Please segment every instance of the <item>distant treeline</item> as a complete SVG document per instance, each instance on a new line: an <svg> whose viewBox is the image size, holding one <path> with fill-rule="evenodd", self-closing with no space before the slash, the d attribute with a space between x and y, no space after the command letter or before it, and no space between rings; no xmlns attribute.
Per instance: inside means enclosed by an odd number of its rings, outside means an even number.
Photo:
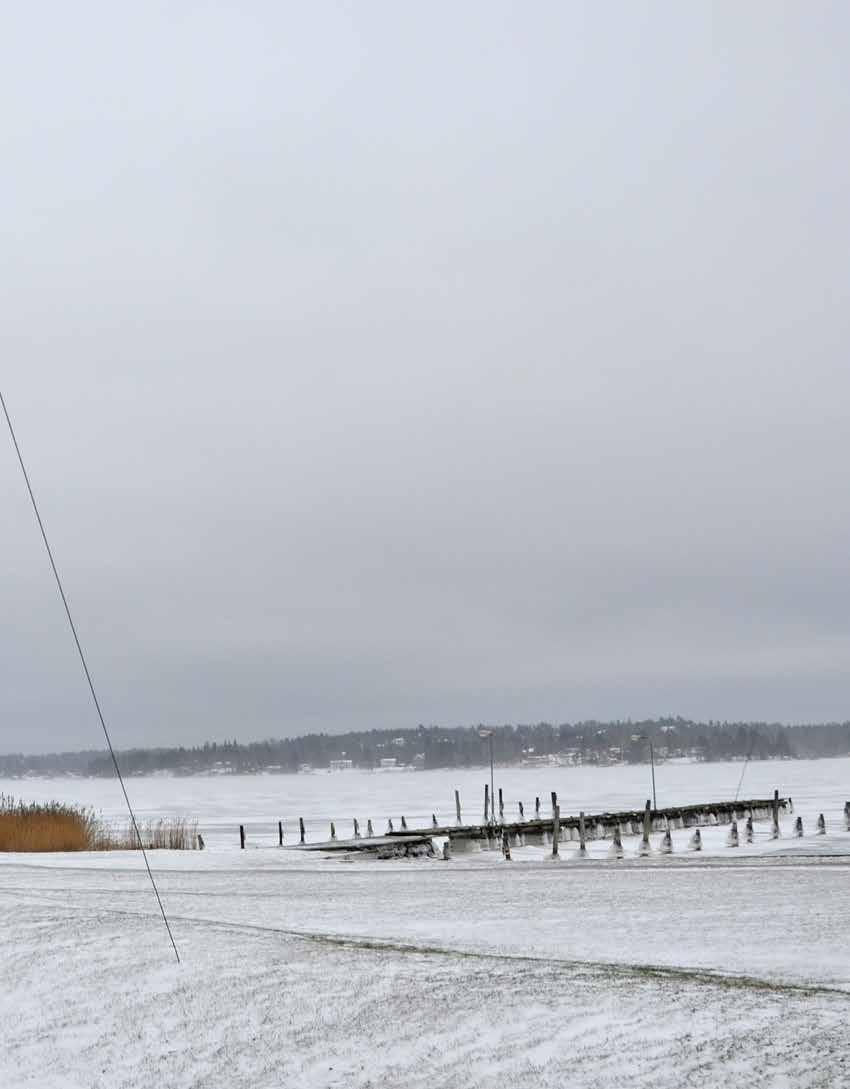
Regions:
<svg viewBox="0 0 850 1089"><path fill-rule="evenodd" d="M679 758L713 761L736 759L811 758L850 755L850 722L821 725L788 726L765 723L696 722L678 717L658 720L491 726L495 762L505 764L556 762L584 764L638 763L648 761L650 741L657 761ZM235 741L209 742L193 747L134 749L119 752L119 763L125 774L138 775L166 772L175 774L281 772L328 768L332 761L350 762L352 767L372 769L388 763L425 768L477 767L489 761L489 740L480 736L481 727L450 727L420 726L414 729L361 731L335 735L311 734L302 737L245 743ZM31 756L16 754L0 756L0 776L43 775L109 776L114 772L108 752L89 751Z"/></svg>

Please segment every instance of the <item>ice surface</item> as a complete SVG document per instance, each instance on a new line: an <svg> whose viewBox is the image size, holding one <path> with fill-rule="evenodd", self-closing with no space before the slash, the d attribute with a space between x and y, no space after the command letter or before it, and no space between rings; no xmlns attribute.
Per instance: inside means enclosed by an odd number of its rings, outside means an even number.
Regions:
<svg viewBox="0 0 850 1089"><path fill-rule="evenodd" d="M672 830L673 855L658 854L663 832L652 834L653 856L637 858L638 837L624 838L624 860L608 859L609 841L590 841L588 862L577 860L578 843L561 843L561 862L548 864L546 847L513 848L511 863L495 851L456 855L452 860L352 861L276 848L276 819L304 815L318 832L347 814L377 818L453 813L454 786L471 800L482 771L376 776L360 773L227 779L137 779L128 786L144 817L176 812L197 816L210 848L204 852L155 852L151 858L184 960L180 968L169 961L169 947L139 856L130 852L94 855L0 856L3 986L0 990L0 1087L164 1089L305 1086L407 1087L559 1086L831 1086L850 1084L850 836L843 827L843 805L850 793L850 760L758 764L748 769L742 795L792 794L795 804L776 843L758 822L754 844L727 848L728 824L703 829L703 853L686 851L690 830ZM643 804L648 768L504 770L497 777L508 798L527 801L557 788L563 814ZM741 765L677 765L658 768L659 804L722 799L734 793ZM54 797L96 805L110 818L121 813L114 783L63 780L0 785L24 797ZM249 850L238 850L239 821L249 825ZM791 837L798 813L808 831L802 840ZM816 817L825 812L828 834L816 836Z"/></svg>

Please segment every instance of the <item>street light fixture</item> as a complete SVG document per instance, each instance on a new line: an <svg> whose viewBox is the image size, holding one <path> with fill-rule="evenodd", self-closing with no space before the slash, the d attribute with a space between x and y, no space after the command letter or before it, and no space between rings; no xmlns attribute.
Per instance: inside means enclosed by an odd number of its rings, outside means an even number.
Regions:
<svg viewBox="0 0 850 1089"><path fill-rule="evenodd" d="M645 734L632 735L632 741L647 741L649 745L650 756L651 760L652 791L653 803L653 809L657 811L656 793L653 744L651 738Z"/></svg>
<svg viewBox="0 0 850 1089"><path fill-rule="evenodd" d="M479 737L489 740L490 776L491 780L490 789L491 824L495 824L495 803L494 780L493 736L494 731L489 729L482 728L478 730Z"/></svg>

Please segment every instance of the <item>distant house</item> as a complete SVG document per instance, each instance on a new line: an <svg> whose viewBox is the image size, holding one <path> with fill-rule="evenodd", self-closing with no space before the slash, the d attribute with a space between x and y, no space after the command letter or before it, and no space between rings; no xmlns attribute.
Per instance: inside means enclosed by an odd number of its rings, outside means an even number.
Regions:
<svg viewBox="0 0 850 1089"><path fill-rule="evenodd" d="M329 771L340 771L353 769L353 759L332 759L329 763Z"/></svg>
<svg viewBox="0 0 850 1089"><path fill-rule="evenodd" d="M382 758L379 763L379 768L395 768L397 765L397 758L392 757L390 758Z"/></svg>

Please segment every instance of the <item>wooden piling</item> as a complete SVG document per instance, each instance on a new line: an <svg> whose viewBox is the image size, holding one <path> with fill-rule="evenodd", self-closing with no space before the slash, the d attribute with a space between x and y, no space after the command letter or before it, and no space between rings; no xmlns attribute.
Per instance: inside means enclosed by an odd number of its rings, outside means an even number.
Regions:
<svg viewBox="0 0 850 1089"><path fill-rule="evenodd" d="M503 795L503 791L501 787L498 790L499 819L500 823L504 823L504 812Z"/></svg>
<svg viewBox="0 0 850 1089"><path fill-rule="evenodd" d="M519 801L518 804L519 815L520 821L525 821L524 814L524 810L522 801Z"/></svg>
<svg viewBox="0 0 850 1089"><path fill-rule="evenodd" d="M794 827L794 835L798 838L802 838L804 833L803 830L803 824L802 817L798 816L796 819Z"/></svg>
<svg viewBox="0 0 850 1089"><path fill-rule="evenodd" d="M551 790L551 803L553 814L557 804L558 806L557 792Z"/></svg>
<svg viewBox="0 0 850 1089"><path fill-rule="evenodd" d="M777 788L774 793L774 796L772 804L772 831L771 838L775 839L779 838L779 792Z"/></svg>
<svg viewBox="0 0 850 1089"><path fill-rule="evenodd" d="M535 819L538 820L540 819L540 801L539 796L535 798Z"/></svg>
<svg viewBox="0 0 850 1089"><path fill-rule="evenodd" d="M817 820L817 835L826 835L826 826L824 814L820 813Z"/></svg>
<svg viewBox="0 0 850 1089"><path fill-rule="evenodd" d="M205 845L203 837L201 833L198 833L197 836L198 850L204 850Z"/></svg>
<svg viewBox="0 0 850 1089"><path fill-rule="evenodd" d="M403 831L407 831L407 825L405 817L402 814L401 819L401 828Z"/></svg>
<svg viewBox="0 0 850 1089"><path fill-rule="evenodd" d="M303 845L305 842L305 827L303 818L299 818L299 827L300 843Z"/></svg>
<svg viewBox="0 0 850 1089"><path fill-rule="evenodd" d="M432 827L437 828L438 826L438 822L435 814L433 812L432 815Z"/></svg>
<svg viewBox="0 0 850 1089"><path fill-rule="evenodd" d="M727 846L731 848L737 848L739 845L739 837L737 821L733 820L731 824L727 839Z"/></svg>
<svg viewBox="0 0 850 1089"><path fill-rule="evenodd" d="M746 842L752 844L754 837L754 830L752 813L750 812L747 818L745 826L745 834Z"/></svg>
<svg viewBox="0 0 850 1089"><path fill-rule="evenodd" d="M336 832L333 820L330 824L330 839L335 841L336 837Z"/></svg>
<svg viewBox="0 0 850 1089"><path fill-rule="evenodd" d="M559 858L560 819L560 810L556 800L553 804L553 820L552 843L552 858ZM553 799L555 795L553 791Z"/></svg>
<svg viewBox="0 0 850 1089"><path fill-rule="evenodd" d="M283 825L282 821L279 821L278 824L279 842L279 846L283 846Z"/></svg>
<svg viewBox="0 0 850 1089"><path fill-rule="evenodd" d="M388 832L391 833L394 831L393 823L392 818L388 818Z"/></svg>
<svg viewBox="0 0 850 1089"><path fill-rule="evenodd" d="M374 833L373 832L372 820L367 818L367 838L373 838Z"/></svg>
<svg viewBox="0 0 850 1089"><path fill-rule="evenodd" d="M621 836L619 825L615 825L612 834L612 842L609 851L609 856L621 859L623 856L623 852Z"/></svg>
<svg viewBox="0 0 850 1089"><path fill-rule="evenodd" d="M673 846L671 833L669 826L665 831L661 841L660 850L662 854L669 854L673 852Z"/></svg>
<svg viewBox="0 0 850 1089"><path fill-rule="evenodd" d="M361 838L359 827L359 823L357 818L353 818L353 835L355 839Z"/></svg>
<svg viewBox="0 0 850 1089"><path fill-rule="evenodd" d="M489 823L490 818L489 811L489 784L485 783L484 788L484 819L483 823L485 824Z"/></svg>
<svg viewBox="0 0 850 1089"><path fill-rule="evenodd" d="M847 831L850 831L850 801L846 801L844 807L844 812L845 826Z"/></svg>
<svg viewBox="0 0 850 1089"><path fill-rule="evenodd" d="M646 800L643 818L642 838L638 850L639 856L648 856L651 852L650 836L651 824L651 800Z"/></svg>
<svg viewBox="0 0 850 1089"><path fill-rule="evenodd" d="M245 842L246 841L244 824L239 826L240 838L240 848L245 850Z"/></svg>
<svg viewBox="0 0 850 1089"><path fill-rule="evenodd" d="M586 857L586 839L585 818L584 811L581 811L579 817L579 837L580 843L579 852L579 856L583 858Z"/></svg>
<svg viewBox="0 0 850 1089"><path fill-rule="evenodd" d="M696 828L690 841L689 845L692 850L697 851L701 851L702 847L702 841L700 829Z"/></svg>
<svg viewBox="0 0 850 1089"><path fill-rule="evenodd" d="M461 804L459 790L455 790L456 819L458 825L462 825Z"/></svg>
<svg viewBox="0 0 850 1089"><path fill-rule="evenodd" d="M511 861L511 854L508 830L503 827L502 834L502 851L506 861Z"/></svg>

